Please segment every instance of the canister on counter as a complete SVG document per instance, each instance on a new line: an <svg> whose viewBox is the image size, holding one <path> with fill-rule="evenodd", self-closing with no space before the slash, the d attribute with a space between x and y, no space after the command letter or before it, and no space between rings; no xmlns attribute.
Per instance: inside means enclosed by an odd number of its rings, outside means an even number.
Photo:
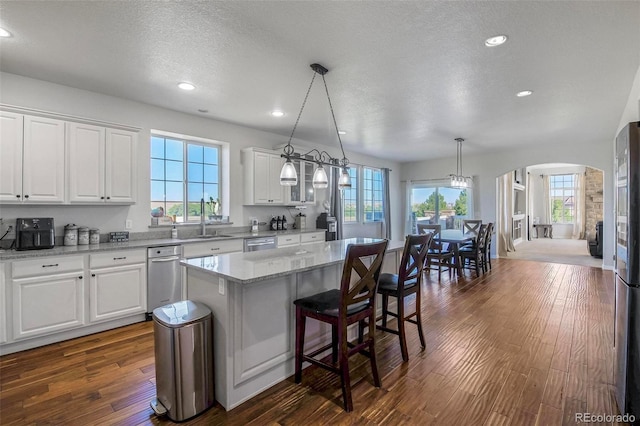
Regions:
<svg viewBox="0 0 640 426"><path fill-rule="evenodd" d="M78 227L78 245L88 245L89 243L89 228L87 227Z"/></svg>
<svg viewBox="0 0 640 426"><path fill-rule="evenodd" d="M96 228L91 228L90 231L89 242L92 246L93 245L99 244L100 240L100 230Z"/></svg>
<svg viewBox="0 0 640 426"><path fill-rule="evenodd" d="M78 227L74 224L67 224L64 229L64 246L76 246L78 243Z"/></svg>

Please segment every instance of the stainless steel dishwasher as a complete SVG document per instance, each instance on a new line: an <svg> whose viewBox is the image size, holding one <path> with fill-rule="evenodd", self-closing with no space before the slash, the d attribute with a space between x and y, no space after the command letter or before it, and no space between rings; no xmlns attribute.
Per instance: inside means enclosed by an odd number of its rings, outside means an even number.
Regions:
<svg viewBox="0 0 640 426"><path fill-rule="evenodd" d="M182 296L182 270L180 265L180 261L183 251L180 245L168 246L148 248L147 255L147 313L146 318L150 321L152 313L155 308L179 301Z"/></svg>

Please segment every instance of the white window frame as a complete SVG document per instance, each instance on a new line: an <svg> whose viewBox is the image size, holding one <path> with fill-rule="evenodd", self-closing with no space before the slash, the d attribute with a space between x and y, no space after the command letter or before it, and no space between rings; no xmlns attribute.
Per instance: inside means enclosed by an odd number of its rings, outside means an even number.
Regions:
<svg viewBox="0 0 640 426"><path fill-rule="evenodd" d="M187 152L189 144L203 146L218 148L218 197L222 208L221 215L229 215L229 203L230 187L229 182L230 166L230 147L228 143L220 141L199 137L152 129L150 132L149 143L149 167L151 167L151 141L153 137L178 140L183 142L183 210L183 223L196 223L200 220L185 221L189 200L187 199L188 189L188 167ZM149 186L151 186L151 171L149 168ZM150 187L149 204L151 204L151 189Z"/></svg>
<svg viewBox="0 0 640 426"><path fill-rule="evenodd" d="M553 191L562 191L562 195L561 199L564 200L569 196L573 198L574 203L576 198L575 194L576 190L575 185L575 178L574 174L568 173L560 173L558 174L554 174L549 176L549 201L551 208L551 218L553 223L569 225L573 225L575 222L576 209L575 204L573 207L570 211L571 211L573 219L572 221L565 221L565 212L568 211L563 204L562 211L562 221L553 222L553 208L554 196L552 195ZM572 186L563 186L560 188L554 188L553 186L554 178L557 178L561 176L564 184L565 177L570 177L572 182ZM570 191L571 195L566 195L566 191Z"/></svg>
<svg viewBox="0 0 640 426"><path fill-rule="evenodd" d="M364 204L365 200L364 177L364 170L367 169L379 172L381 180L383 179L381 168L359 165L350 165L350 171L355 171L355 176L351 178L356 180L356 213L355 220L349 221L345 220L344 212L346 204L343 192L342 196L342 205L343 225L373 223L379 223L384 221L384 209L388 207L384 205L384 194L383 192L381 201L382 205L382 218L379 220L366 220L365 208Z"/></svg>

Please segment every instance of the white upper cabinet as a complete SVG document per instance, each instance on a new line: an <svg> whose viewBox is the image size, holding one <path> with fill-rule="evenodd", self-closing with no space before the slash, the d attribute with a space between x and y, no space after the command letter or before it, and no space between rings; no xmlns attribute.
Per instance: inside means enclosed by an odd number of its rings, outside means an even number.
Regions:
<svg viewBox="0 0 640 426"><path fill-rule="evenodd" d="M128 131L77 123L68 123L69 179L69 202L74 203L111 203L130 204L135 203L135 185L136 181L135 160L137 133Z"/></svg>
<svg viewBox="0 0 640 426"><path fill-rule="evenodd" d="M21 201L22 195L22 158L23 136L23 115L6 112L0 112L0 201L11 202Z"/></svg>
<svg viewBox="0 0 640 426"><path fill-rule="evenodd" d="M313 178L313 174L315 170L315 164L313 163L301 160L292 160L298 176L298 181L297 185L284 187L285 193L285 204L290 205L313 204L315 203L315 190L312 185Z"/></svg>
<svg viewBox="0 0 640 426"><path fill-rule="evenodd" d="M280 185L280 172L284 161L279 155L246 148L243 152L243 162L245 170L245 204L249 205L258 204L284 204L284 193L283 186Z"/></svg>
<svg viewBox="0 0 640 426"><path fill-rule="evenodd" d="M56 204L65 202L64 186L65 182L65 136L64 121L54 119L2 112L2 138L0 144L0 155L2 163L0 198L2 202L23 203L39 203Z"/></svg>

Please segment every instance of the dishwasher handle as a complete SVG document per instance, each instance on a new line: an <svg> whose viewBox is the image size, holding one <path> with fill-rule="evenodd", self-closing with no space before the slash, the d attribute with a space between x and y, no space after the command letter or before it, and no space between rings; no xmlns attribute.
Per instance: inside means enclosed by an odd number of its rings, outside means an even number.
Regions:
<svg viewBox="0 0 640 426"><path fill-rule="evenodd" d="M157 258L149 259L150 262L155 263L170 262L175 261L180 259L180 257L178 256L172 256L174 257L161 258Z"/></svg>

